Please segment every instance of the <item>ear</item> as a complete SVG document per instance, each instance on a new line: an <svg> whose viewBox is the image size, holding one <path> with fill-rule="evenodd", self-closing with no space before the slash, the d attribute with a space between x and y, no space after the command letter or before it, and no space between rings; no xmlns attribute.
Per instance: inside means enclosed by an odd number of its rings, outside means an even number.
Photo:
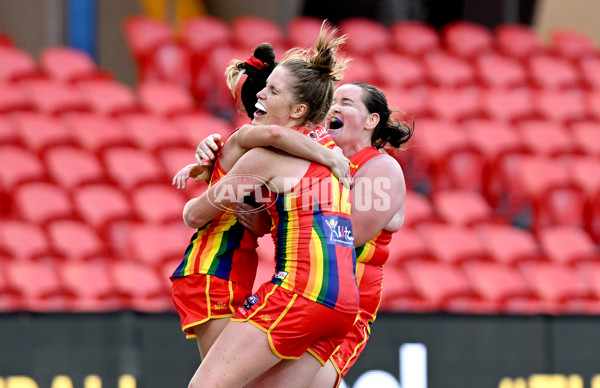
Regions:
<svg viewBox="0 0 600 388"><path fill-rule="evenodd" d="M380 120L380 117L378 113L373 113L369 114L365 123L365 129L369 130L373 130L378 124Z"/></svg>
<svg viewBox="0 0 600 388"><path fill-rule="evenodd" d="M301 119L306 113L308 109L306 105L307 104L298 104L294 106L291 114L291 118L295 120Z"/></svg>

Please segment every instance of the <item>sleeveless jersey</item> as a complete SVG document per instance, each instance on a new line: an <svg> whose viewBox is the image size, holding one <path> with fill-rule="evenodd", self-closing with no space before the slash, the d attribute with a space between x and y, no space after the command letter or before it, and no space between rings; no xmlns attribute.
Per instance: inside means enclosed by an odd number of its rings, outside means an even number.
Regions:
<svg viewBox="0 0 600 388"><path fill-rule="evenodd" d="M312 162L301 181L285 194L277 193L270 194L273 205L268 209L273 221L271 232L275 245L276 270L271 282L311 300L344 313L356 313L358 306L358 291L355 275L355 261L350 213L350 192L336 178L327 167ZM328 147L335 146L331 138L320 128L308 134L311 138Z"/></svg>
<svg viewBox="0 0 600 388"><path fill-rule="evenodd" d="M186 250L184 259L173 273L172 277L182 277L194 274L205 274L240 283L248 289L252 289L257 270L258 258L256 251L257 243L257 236L247 230L238 220L232 211L225 211L197 230ZM209 186L214 184L226 175L220 164L219 155L216 160Z"/></svg>
<svg viewBox="0 0 600 388"><path fill-rule="evenodd" d="M355 249L357 258L356 275L360 293L360 306L361 312L366 314L368 320L371 322L375 321L377 311L381 300L383 288L383 267L389 255L389 244L391 240L393 232L382 230L378 235L363 245ZM374 147L369 147L360 151L350 158L351 164L351 175L354 176L359 169L368 161L382 154Z"/></svg>

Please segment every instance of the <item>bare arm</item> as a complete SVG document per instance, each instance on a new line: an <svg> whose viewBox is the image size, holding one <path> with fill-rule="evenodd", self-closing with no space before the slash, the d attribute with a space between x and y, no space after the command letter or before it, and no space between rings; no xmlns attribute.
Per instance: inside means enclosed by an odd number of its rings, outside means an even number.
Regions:
<svg viewBox="0 0 600 388"><path fill-rule="evenodd" d="M404 206L406 194L406 188L402 169L396 160L387 155L381 155L371 160L358 170L354 177L354 186L352 190L352 209L351 216L353 228L354 242L355 246L361 246L377 235L382 229L395 230L400 228L404 220Z"/></svg>
<svg viewBox="0 0 600 388"><path fill-rule="evenodd" d="M232 168L227 175L209 188L202 196L192 199L186 203L183 213L184 222L190 227L195 228L202 226L224 211L235 211L229 208L235 203L241 202L244 196L250 194L263 185L269 182L276 172L279 164L274 162L273 153L261 148L256 148L245 153ZM260 177L256 173L260 171Z"/></svg>
<svg viewBox="0 0 600 388"><path fill-rule="evenodd" d="M247 149L271 146L296 156L327 166L338 179L349 188L350 182L349 161L338 146L336 149L330 149L321 145L299 131L287 127L276 125L253 125L249 124L243 126L236 132L235 136L237 144L242 148Z"/></svg>

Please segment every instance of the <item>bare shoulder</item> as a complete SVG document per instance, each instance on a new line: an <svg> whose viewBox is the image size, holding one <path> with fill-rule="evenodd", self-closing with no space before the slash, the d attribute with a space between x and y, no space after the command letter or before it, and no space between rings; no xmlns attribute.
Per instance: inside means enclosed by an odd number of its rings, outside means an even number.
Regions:
<svg viewBox="0 0 600 388"><path fill-rule="evenodd" d="M382 153L382 154L373 158L368 161L356 172L355 177L377 177L382 176L391 177L395 177L402 181L404 180L403 170L397 160L388 154Z"/></svg>

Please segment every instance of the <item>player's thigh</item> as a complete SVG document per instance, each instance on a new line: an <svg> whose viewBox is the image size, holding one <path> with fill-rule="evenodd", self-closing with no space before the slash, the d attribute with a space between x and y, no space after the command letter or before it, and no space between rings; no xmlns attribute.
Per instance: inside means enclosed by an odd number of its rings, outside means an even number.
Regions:
<svg viewBox="0 0 600 388"><path fill-rule="evenodd" d="M195 326L193 329L196 336L197 342L201 357L201 359L204 359L209 350L225 327L230 320L230 318L221 318L219 319L215 319L209 320L202 324Z"/></svg>
<svg viewBox="0 0 600 388"><path fill-rule="evenodd" d="M212 387L235 386L244 386L279 362L280 360L271 350L268 338L266 333L247 322L230 322L223 330L207 354L191 382L202 382L203 386Z"/></svg>
<svg viewBox="0 0 600 388"><path fill-rule="evenodd" d="M256 388L265 387L284 387L288 388L307 387L317 373L322 367L320 362L315 357L308 353L304 353L298 360L284 360L280 362L251 383L248 387Z"/></svg>

